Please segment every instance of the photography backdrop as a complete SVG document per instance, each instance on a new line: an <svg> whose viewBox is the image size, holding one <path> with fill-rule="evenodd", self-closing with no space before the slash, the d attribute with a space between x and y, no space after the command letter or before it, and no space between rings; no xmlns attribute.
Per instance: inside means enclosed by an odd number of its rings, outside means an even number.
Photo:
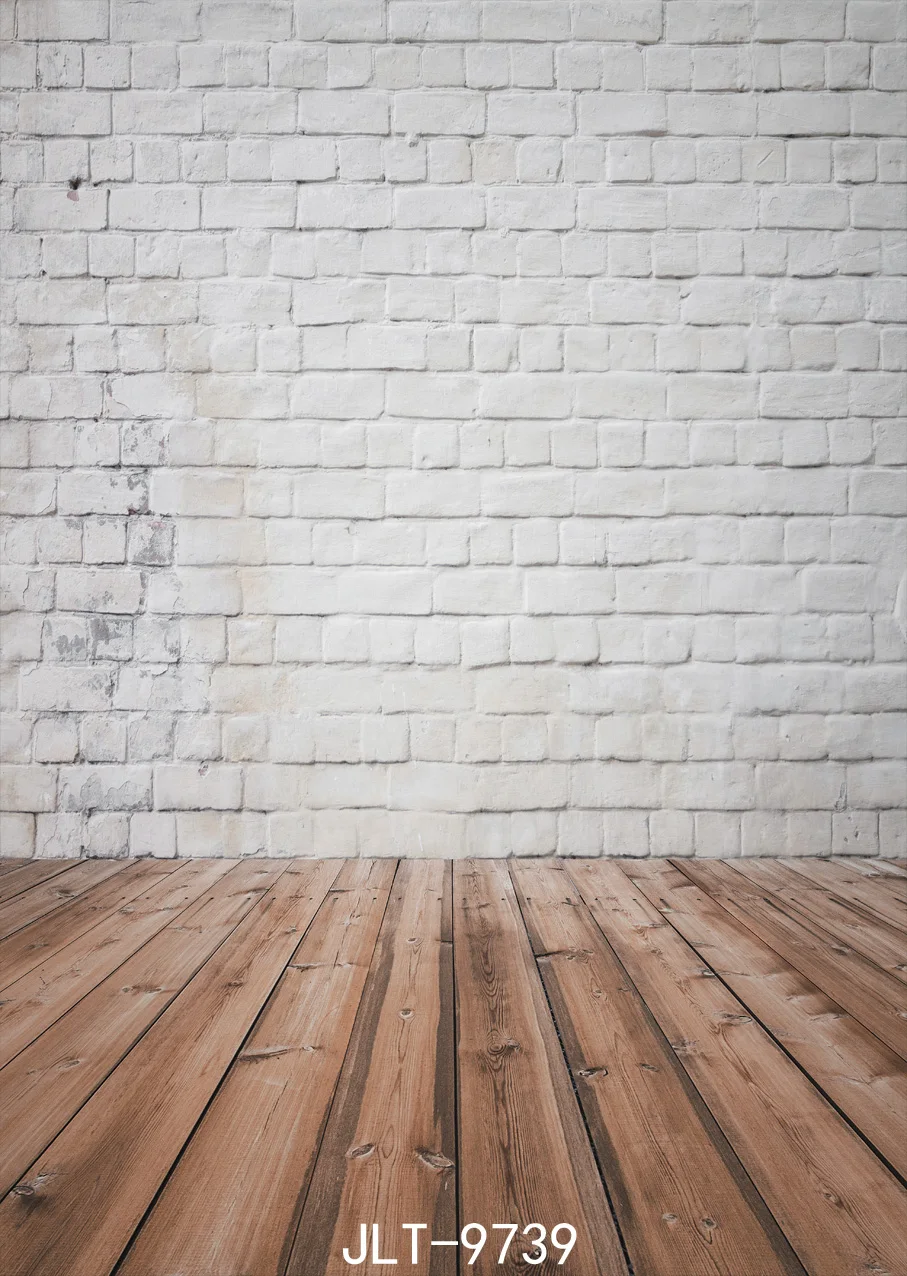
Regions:
<svg viewBox="0 0 907 1276"><path fill-rule="evenodd" d="M10 382L4 410L4 854L307 855L904 853L905 401L905 5L891 0L15 0L2 4L2 154L6 224L3 352Z"/></svg>

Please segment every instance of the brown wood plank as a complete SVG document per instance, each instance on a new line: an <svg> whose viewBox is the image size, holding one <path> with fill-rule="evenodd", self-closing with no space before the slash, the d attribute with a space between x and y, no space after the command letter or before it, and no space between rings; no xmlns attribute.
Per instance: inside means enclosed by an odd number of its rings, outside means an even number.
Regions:
<svg viewBox="0 0 907 1276"><path fill-rule="evenodd" d="M907 1177L907 1073L902 1060L884 1044L666 860L622 861L622 870L747 1007L899 1173Z"/></svg>
<svg viewBox="0 0 907 1276"><path fill-rule="evenodd" d="M570 862L568 870L597 921L802 1262L811 1276L832 1276L873 1271L895 1273L903 1269L907 1256L907 1193L876 1156L718 979L704 976L702 960L632 884L615 862Z"/></svg>
<svg viewBox="0 0 907 1276"><path fill-rule="evenodd" d="M801 1266L632 984L561 866L528 860L510 863L517 894L631 1261L638 1272L736 1276L745 1273L803 1273Z"/></svg>
<svg viewBox="0 0 907 1276"><path fill-rule="evenodd" d="M907 1020L902 1017L907 1008L903 985L846 946L824 936L798 916L778 897L747 886L747 879L724 864L714 861L678 861L677 867L804 975L903 1058L907 1058Z"/></svg>
<svg viewBox="0 0 907 1276"><path fill-rule="evenodd" d="M866 861L877 867L877 871L883 875L901 878L907 878L907 860L899 859L887 859L880 858Z"/></svg>
<svg viewBox="0 0 907 1276"><path fill-rule="evenodd" d="M857 872L870 879L888 879L893 876L901 878L907 875L902 873L900 869L891 867L894 861L875 858L865 858L854 856L833 856L825 862L838 866L850 872Z"/></svg>
<svg viewBox="0 0 907 1276"><path fill-rule="evenodd" d="M118 1271L118 1276L152 1276L179 1271L184 1276L270 1276L282 1273L350 1035L394 873L395 861L353 861L345 863L263 1012Z"/></svg>
<svg viewBox="0 0 907 1276"><path fill-rule="evenodd" d="M830 892L806 882L803 877L779 862L760 860L732 866L760 890L770 892L784 901L801 921L832 942L845 944L901 982L907 982L907 971L904 967L907 951L903 935L882 921L873 917L851 901L840 900Z"/></svg>
<svg viewBox="0 0 907 1276"><path fill-rule="evenodd" d="M455 862L453 917L458 1042L459 1188L461 1223L483 1223L493 1241L502 1235L491 1230L493 1223L540 1224L549 1231L560 1222L574 1225L578 1236L570 1262L586 1276L611 1276L628 1270L584 1128L506 867L493 859ZM505 1264L497 1265L497 1245L487 1244L473 1267L467 1267L468 1252L460 1255L461 1271L486 1276L531 1270L518 1255L530 1251L530 1237L517 1237ZM550 1249L548 1259L531 1269L549 1276L557 1271L557 1252Z"/></svg>
<svg viewBox="0 0 907 1276"><path fill-rule="evenodd" d="M880 874L872 877L838 862L803 857L801 861L790 859L782 861L787 867L814 885L827 889L842 899L855 902L871 915L887 922L902 932L907 931L907 879L900 883L893 879L880 879ZM883 884L885 880L891 880L894 890Z"/></svg>
<svg viewBox="0 0 907 1276"><path fill-rule="evenodd" d="M287 1276L305 1276L314 1271L327 1276L339 1276L351 1270L341 1255L344 1247L357 1251L362 1221L380 1220L382 1233L409 1266L411 1237L401 1229L404 1222L427 1222L419 1270L435 1276L454 1276L457 1270L456 1248L429 1248L429 1238L457 1236L455 1160L453 1001L452 952L444 921L449 918L451 874L444 861L402 862L397 873L350 1046L287 1268Z"/></svg>
<svg viewBox="0 0 907 1276"><path fill-rule="evenodd" d="M122 872L125 867L125 861L105 860L86 860L74 866L64 874L56 876L9 901L0 907L0 941L9 937L31 923L46 915L54 913L111 877Z"/></svg>
<svg viewBox="0 0 907 1276"><path fill-rule="evenodd" d="M102 921L111 913L127 904L150 887L156 881L173 873L178 861L144 859L131 861L112 878L86 892L75 901L37 920L0 942L0 989L4 988Z"/></svg>
<svg viewBox="0 0 907 1276"><path fill-rule="evenodd" d="M4 876L8 873L25 865L30 862L27 858L22 858L0 857L0 877Z"/></svg>
<svg viewBox="0 0 907 1276"><path fill-rule="evenodd" d="M55 860L43 859L30 861L0 878L0 903L4 903L21 893L77 865L80 861L75 859Z"/></svg>
<svg viewBox="0 0 907 1276"><path fill-rule="evenodd" d="M128 903L62 950L39 964L4 990L0 1003L0 1067L6 1065L17 1053L34 1040L178 915L212 880L203 861L187 861L174 873L158 879L137 898ZM228 861L219 861L225 872L230 866Z"/></svg>
<svg viewBox="0 0 907 1276"><path fill-rule="evenodd" d="M279 862L250 861L236 865L216 860L202 860L182 865L167 901L170 923L0 1070L0 1104L7 1133L0 1147L0 1195L6 1193L55 1137L278 877L284 866Z"/></svg>
<svg viewBox="0 0 907 1276"><path fill-rule="evenodd" d="M76 1276L103 1276L113 1268L228 1067L239 1045L274 987L339 869L336 861L293 862L77 1114L0 1205L0 1251L8 1256L9 1276L53 1272Z"/></svg>

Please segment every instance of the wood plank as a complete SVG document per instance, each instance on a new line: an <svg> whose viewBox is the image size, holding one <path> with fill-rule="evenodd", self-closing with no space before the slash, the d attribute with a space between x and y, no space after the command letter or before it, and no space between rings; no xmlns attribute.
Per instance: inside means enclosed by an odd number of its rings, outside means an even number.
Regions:
<svg viewBox="0 0 907 1276"><path fill-rule="evenodd" d="M907 970L903 966L907 955L903 935L882 921L867 914L851 901L846 902L817 886L807 884L802 877L781 863L762 860L732 865L749 883L782 899L802 922L836 945L845 944L902 983L907 981Z"/></svg>
<svg viewBox="0 0 907 1276"><path fill-rule="evenodd" d="M56 860L42 859L30 861L5 875L0 881L0 903L4 903L21 893L77 865L81 861L74 859L66 859Z"/></svg>
<svg viewBox="0 0 907 1276"><path fill-rule="evenodd" d="M241 1042L280 976L339 869L335 861L293 862L35 1163L0 1205L0 1252L10 1256L9 1276L57 1272L73 1276L101 1276L113 1268L216 1088Z"/></svg>
<svg viewBox="0 0 907 1276"><path fill-rule="evenodd" d="M792 911L780 898L748 888L744 877L718 861L678 861L677 867L804 975L903 1058L907 1059L907 1020L902 1017L907 1008L903 985L842 944L826 938Z"/></svg>
<svg viewBox="0 0 907 1276"><path fill-rule="evenodd" d="M458 1268L456 1248L429 1248L429 1239L457 1236L455 1160L456 1156L452 954L449 933L451 875L448 863L422 860L400 863L350 1046L286 1272L288 1276L306 1276L314 1270L327 1276L342 1276L350 1271L341 1254L346 1245L356 1252L362 1220L380 1220L383 1235L408 1261L410 1236L401 1229L404 1222L427 1222L420 1268L434 1276L454 1276Z"/></svg>
<svg viewBox="0 0 907 1276"><path fill-rule="evenodd" d="M278 862L250 861L236 865L218 860L202 860L182 865L168 900L170 923L0 1070L0 1107L8 1135L0 1146L0 1195L6 1193L55 1137L278 877L285 866Z"/></svg>
<svg viewBox="0 0 907 1276"><path fill-rule="evenodd" d="M887 879L893 876L901 878L907 875L902 873L900 869L892 867L893 861L874 858L866 858L854 856L832 856L827 862L847 870L857 872L870 879Z"/></svg>
<svg viewBox="0 0 907 1276"><path fill-rule="evenodd" d="M0 907L0 941L9 937L31 923L46 915L54 913L111 877L123 871L126 862L113 860L86 860L74 866L62 875L58 875L24 893L17 896Z"/></svg>
<svg viewBox="0 0 907 1276"><path fill-rule="evenodd" d="M353 1024L394 873L395 861L351 861L344 865L264 1010L118 1271L118 1276L151 1276L178 1271L185 1276L268 1276L282 1274Z"/></svg>
<svg viewBox="0 0 907 1276"><path fill-rule="evenodd" d="M891 878L893 890L883 884L886 879L880 879L880 875L869 877L861 871L835 861L819 860L804 857L799 861L793 858L782 861L788 868L813 884L828 890L845 900L856 902L871 915L882 919L902 932L907 931L907 879L902 884Z"/></svg>
<svg viewBox="0 0 907 1276"><path fill-rule="evenodd" d="M858 1022L665 859L622 862L624 872L722 980L897 1171L907 1178L907 1077L902 1060Z"/></svg>
<svg viewBox="0 0 907 1276"><path fill-rule="evenodd" d="M136 899L132 900L58 953L39 964L4 990L0 1005L0 1068L6 1064L169 923L206 888L209 878L203 861L187 861L175 872L155 881ZM220 861L227 870L230 862Z"/></svg>
<svg viewBox="0 0 907 1276"><path fill-rule="evenodd" d="M10 857L3 857L0 854L0 877L4 876L9 872L19 868L30 862L28 859L21 857L14 858Z"/></svg>
<svg viewBox="0 0 907 1276"><path fill-rule="evenodd" d="M735 1276L741 1273L803 1273L801 1266L632 984L562 868L548 862L512 861L510 869L529 934L634 1270L642 1272Z"/></svg>
<svg viewBox="0 0 907 1276"><path fill-rule="evenodd" d="M0 991L102 921L111 913L129 903L157 881L173 873L179 864L174 860L141 859L131 861L111 879L91 889L70 904L32 923L0 942Z"/></svg>
<svg viewBox="0 0 907 1276"><path fill-rule="evenodd" d="M894 1273L903 1269L907 1253L907 1193L874 1154L745 1009L741 1002L715 977L704 977L702 960L632 884L615 862L570 862L568 870L597 921L808 1272L813 1276L829 1276L872 1271Z"/></svg>
<svg viewBox="0 0 907 1276"><path fill-rule="evenodd" d="M868 861L878 868L878 872L884 875L900 878L907 878L907 861L900 859L887 859L879 858Z"/></svg>
<svg viewBox="0 0 907 1276"><path fill-rule="evenodd" d="M459 1177L460 1219L483 1224L493 1238L492 1223L539 1224L549 1230L566 1221L576 1227L577 1241L570 1261L585 1276L610 1276L627 1272L625 1260L584 1128L506 867L492 859L454 863L454 950L458 1044ZM503 1266L497 1265L497 1246L487 1245L472 1268L465 1267L466 1254L461 1255L461 1270L481 1276L528 1271L519 1253L528 1251L529 1238L519 1238ZM558 1271L556 1250L533 1270L548 1276Z"/></svg>

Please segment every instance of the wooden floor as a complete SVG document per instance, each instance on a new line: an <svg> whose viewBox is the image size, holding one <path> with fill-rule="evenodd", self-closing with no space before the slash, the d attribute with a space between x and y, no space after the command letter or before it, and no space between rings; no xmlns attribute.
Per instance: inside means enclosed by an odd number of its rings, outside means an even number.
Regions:
<svg viewBox="0 0 907 1276"><path fill-rule="evenodd" d="M331 1276L356 1270L362 1224L371 1248L359 1271L667 1276L903 1276L907 1271L907 869L903 861L807 860L793 861L289 861L0 861L0 1271L3 1276ZM573 1228L576 1246L558 1267Z"/></svg>

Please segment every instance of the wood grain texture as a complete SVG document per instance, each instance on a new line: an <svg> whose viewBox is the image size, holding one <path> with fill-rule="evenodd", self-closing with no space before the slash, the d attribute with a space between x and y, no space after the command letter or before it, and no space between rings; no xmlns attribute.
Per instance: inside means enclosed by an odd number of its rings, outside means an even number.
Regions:
<svg viewBox="0 0 907 1276"><path fill-rule="evenodd" d="M720 981L705 973L701 959L634 886L615 862L570 862L569 872L600 926L805 1267L812 1276L841 1276L845 1273L898 1272L907 1260L907 1193L859 1137Z"/></svg>
<svg viewBox="0 0 907 1276"><path fill-rule="evenodd" d="M907 1152L907 1065L881 1036L903 1030L897 1003L905 987L856 945L899 942L907 876L897 865L859 859L727 864L697 861L304 861L122 861L105 881L89 885L96 866L31 861L8 869L14 917L53 905L0 943L0 1051L13 1051L0 1071L0 1270L3 1276L340 1276L343 1246L358 1248L360 1222L379 1222L386 1267L367 1261L358 1270L433 1276L564 1271L571 1276L714 1276L907 1276ZM565 1268L522 1257L531 1239L517 1235L506 1265L497 1262L502 1222L576 1225L579 1241ZM468 1249L428 1246L474 1220L490 1228L485 1254L471 1267ZM401 1222L423 1222L422 1262L413 1268Z"/></svg>
<svg viewBox="0 0 907 1276"><path fill-rule="evenodd" d="M73 1116L278 877L283 866L249 862L239 865L210 859L182 865L166 899L173 920L108 977L102 981L0 1071L0 1104L8 1133L0 1145L0 1194L7 1192Z"/></svg>
<svg viewBox="0 0 907 1276"><path fill-rule="evenodd" d="M807 924L820 929L830 942L842 942L902 983L907 982L907 970L903 967L907 953L903 933L864 910L854 900L844 902L827 890L809 883L782 863L762 861L744 863L734 866L750 883L779 897Z"/></svg>
<svg viewBox="0 0 907 1276"><path fill-rule="evenodd" d="M25 865L31 861L24 858L16 858L0 857L0 877L4 876L8 873Z"/></svg>
<svg viewBox="0 0 907 1276"><path fill-rule="evenodd" d="M851 949L798 915L779 897L748 886L745 878L722 862L676 861L681 871L703 889L804 975L903 1058L907 1060L907 998L902 984Z"/></svg>
<svg viewBox="0 0 907 1276"><path fill-rule="evenodd" d="M625 1260L585 1132L505 865L493 860L455 862L453 915L458 1043L458 1108L469 1119L460 1122L459 1192L461 1221L481 1223L490 1230L492 1223L541 1224L549 1230L559 1222L570 1222L577 1230L575 1266L590 1276L615 1276L626 1271ZM461 1270L476 1272L476 1276L535 1271L549 1276L558 1270L554 1253L537 1267L522 1261L518 1244L505 1264L497 1266L495 1247L487 1246L472 1269L465 1266L466 1255L461 1255Z"/></svg>
<svg viewBox="0 0 907 1276"><path fill-rule="evenodd" d="M39 964L4 990L0 1006L0 1066L5 1065L168 924L195 898L208 879L207 869L198 861L186 863L174 873L157 880L137 898L129 902L74 942ZM194 883L200 879L198 890Z"/></svg>
<svg viewBox="0 0 907 1276"><path fill-rule="evenodd" d="M172 1174L122 1266L119 1276L237 1276L273 1276L284 1271L310 1174L347 1046L394 875L395 861L354 861L344 864L267 1005Z"/></svg>
<svg viewBox="0 0 907 1276"><path fill-rule="evenodd" d="M907 1073L900 1058L858 1022L665 859L622 863L623 871L719 977L899 1173L907 1177Z"/></svg>
<svg viewBox="0 0 907 1276"><path fill-rule="evenodd" d="M668 1276L736 1276L740 1273L803 1273L800 1265L702 1101L564 871L546 862L512 861L510 871L620 1227L634 1270Z"/></svg>
<svg viewBox="0 0 907 1276"><path fill-rule="evenodd" d="M907 934L907 879L901 881L875 873L872 877L860 870L835 861L805 859L801 864L791 859L782 861L784 865L804 879L831 892L846 902L853 901L860 905L869 913L893 925L901 932Z"/></svg>
<svg viewBox="0 0 907 1276"><path fill-rule="evenodd" d="M345 1245L357 1250L361 1221L380 1220L385 1235L400 1244L408 1239L401 1224L416 1221L427 1223L431 1237L453 1237L457 1235L454 1100L453 983L452 957L448 926L451 878L449 865L438 861L403 861L399 867L350 1046L287 1269L287 1276L304 1276L314 1270L332 1276L351 1271L341 1254ZM420 1270L435 1276L453 1276L457 1269L456 1249L438 1247L431 1251L426 1240Z"/></svg>
<svg viewBox="0 0 907 1276"><path fill-rule="evenodd" d="M319 861L289 866L189 984L0 1204L0 1252L13 1255L8 1276L56 1272L74 1276L94 1276L111 1271L212 1095L241 1042L281 974L337 872L337 862Z"/></svg>
<svg viewBox="0 0 907 1276"><path fill-rule="evenodd" d="M875 873L884 876L900 878L907 878L907 860L901 859L879 859L865 860L859 862L872 866Z"/></svg>
<svg viewBox="0 0 907 1276"><path fill-rule="evenodd" d="M0 906L0 940L5 939L37 919L53 912L123 870L125 863L114 861L83 861L62 875L58 875L32 888Z"/></svg>
<svg viewBox="0 0 907 1276"><path fill-rule="evenodd" d="M131 861L112 878L86 892L77 899L48 915L40 918L0 942L0 989L7 987L35 967L104 920L113 912L135 899L157 881L172 874L178 866L176 860L148 860Z"/></svg>
<svg viewBox="0 0 907 1276"><path fill-rule="evenodd" d="M0 878L0 904L1 904L49 879L64 873L81 861L70 859L64 860L35 860L29 861Z"/></svg>

